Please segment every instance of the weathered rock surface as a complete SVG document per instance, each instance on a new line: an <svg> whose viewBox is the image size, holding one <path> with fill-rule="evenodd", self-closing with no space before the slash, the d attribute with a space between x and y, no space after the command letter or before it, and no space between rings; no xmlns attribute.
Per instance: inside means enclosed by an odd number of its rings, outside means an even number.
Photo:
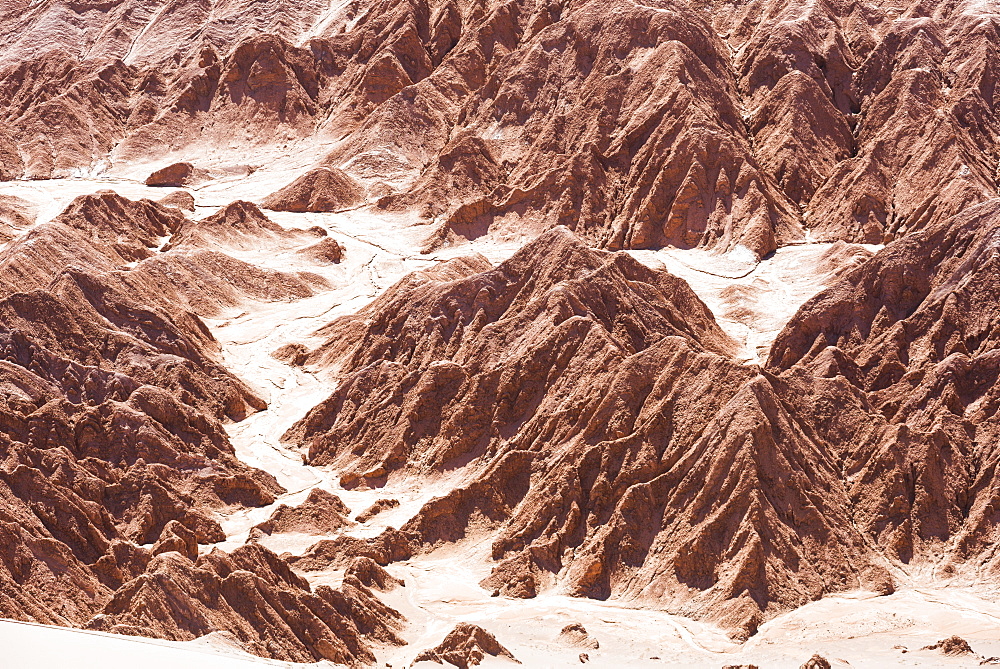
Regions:
<svg viewBox="0 0 1000 669"><path fill-rule="evenodd" d="M335 212L363 202L364 192L360 185L341 170L334 168L318 168L303 175L287 186L268 196L261 202L264 208L279 211L304 212Z"/></svg>
<svg viewBox="0 0 1000 669"><path fill-rule="evenodd" d="M182 190L178 190L157 201L164 206L174 207L186 211L191 212L195 212L195 199L188 191Z"/></svg>
<svg viewBox="0 0 1000 669"><path fill-rule="evenodd" d="M947 559L959 562L981 556L997 535L992 500L997 485L991 444L996 433L997 324L996 236L1000 227L1000 200L995 199L971 208L956 218L897 241L804 305L773 345L769 365L788 383L788 392L807 397L800 415L814 430L829 434L830 452L843 460L843 473L856 509L853 521L889 555L906 563L952 543Z"/></svg>
<svg viewBox="0 0 1000 669"><path fill-rule="evenodd" d="M0 243L4 243L17 236L33 225L36 215L35 207L24 199L9 195L0 195Z"/></svg>
<svg viewBox="0 0 1000 669"><path fill-rule="evenodd" d="M194 166L190 163L182 162L169 165L154 172L148 176L145 182L147 186L168 187L173 187L178 188L190 184L194 175Z"/></svg>
<svg viewBox="0 0 1000 669"><path fill-rule="evenodd" d="M500 644L493 635L480 627L469 623L459 623L435 648L426 650L416 656L414 663L428 661L443 664L447 663L463 669L479 665L486 655L502 658L521 664L512 654Z"/></svg>
<svg viewBox="0 0 1000 669"><path fill-rule="evenodd" d="M995 15L970 2L780 2L773 0L629 3L590 0L565 7L525 0L503 5L477 0L467 6L439 0L416 0L403 4L374 0L333 7L314 1L165 9L165 0L135 9L130 2L76 11L50 0L26 10L8 8L0 35L0 104L6 172L41 177L99 169L109 160L161 160L165 147L182 157L185 147L231 149L234 135L248 148L322 138L332 151L274 202L298 211L354 205L365 188L388 189L379 206L416 210L438 222L430 247L493 232L500 235L564 224L595 244L614 249L701 245L725 250L746 247L759 257L810 230L815 238L880 242L949 218L967 206L997 195L996 48Z"/></svg>
<svg viewBox="0 0 1000 669"><path fill-rule="evenodd" d="M923 648L920 650L936 650L946 655L955 656L974 654L972 649L967 641L957 636L953 636Z"/></svg>
<svg viewBox="0 0 1000 669"><path fill-rule="evenodd" d="M596 650L600 647L599 642L587 632L584 626L578 623L573 623L564 627L559 634L558 639L562 643L573 646L592 649Z"/></svg>
<svg viewBox="0 0 1000 669"><path fill-rule="evenodd" d="M386 510L400 506L398 499L379 499L356 517L357 521L362 523L366 522Z"/></svg>
<svg viewBox="0 0 1000 669"><path fill-rule="evenodd" d="M380 565L369 557L360 556L355 558L345 572L345 580L349 578L356 580L365 586L383 591L389 591L396 587L405 585L404 581L393 576Z"/></svg>
<svg viewBox="0 0 1000 669"><path fill-rule="evenodd" d="M351 523L347 516L350 511L337 496L320 488L314 488L303 503L295 507L280 505L272 514L269 519L253 528L267 534L293 532L326 534L334 532Z"/></svg>
<svg viewBox="0 0 1000 669"><path fill-rule="evenodd" d="M259 155L316 155L303 176L262 202L277 211L325 212L372 203L384 215L404 213L428 223L427 251L481 237L537 239L496 268L481 256L460 258L406 278L359 313L330 323L318 350L290 343L275 357L332 374L336 390L285 435L317 465L335 467L344 487L378 487L391 480L455 474L458 487L429 502L402 527L373 538L332 537L285 561L254 545L224 555L198 547L225 539L215 511L271 503L281 491L273 478L238 461L222 425L264 408L263 400L223 366L218 343L203 322L249 302L299 299L330 287L317 273L265 270L228 255L265 249L325 265L343 262L345 249L321 229L287 230L242 200L196 222L190 195L136 203L106 192L78 198L56 219L34 227L36 211L5 195L0 208L0 616L184 639L226 628L257 654L296 660L372 661L370 643L396 643L397 617L366 591L393 585L381 566L471 536L491 538L494 569L482 584L499 596L528 598L550 589L599 598L622 597L718 622L742 637L779 612L848 588L893 591L885 561L906 565L934 558L941 572L994 580L998 563L998 329L998 17L989 4L960 0L729 0L557 3L528 0L177 3L166 0L13 0L0 7L0 181L96 175L209 155L243 175L270 168ZM732 343L685 282L612 250L697 246L751 260L804 239L839 241L823 259L829 287L804 306L776 339L763 369L737 363ZM302 507L276 511L266 531L338 532L350 521L334 500L316 492ZM485 653L476 630L465 629L428 657L470 663ZM351 573L342 593L307 587L288 567L309 571L345 568ZM191 163L176 163L150 176L150 184L181 186L199 177ZM723 316L739 315L741 293L722 294ZM849 243L889 243L873 257Z"/></svg>
<svg viewBox="0 0 1000 669"><path fill-rule="evenodd" d="M825 658L818 654L814 654L811 658L801 665L799 669L831 669L831 663Z"/></svg>
<svg viewBox="0 0 1000 669"><path fill-rule="evenodd" d="M400 530L411 547L432 546L493 528L495 569L484 585L505 596L528 597L553 584L579 595L648 597L690 614L715 616L726 624L751 633L766 614L807 601L823 590L876 584L888 578L866 553L862 538L850 529L848 495L833 465L817 454L821 446L795 426L794 408L784 401L775 378L731 361L732 343L683 281L640 265L626 255L587 250L568 230L548 232L495 269L479 258L457 260L407 278L355 316L343 317L326 328L329 341L310 356L315 363L340 366L339 389L297 424L285 437L308 446L311 462L338 464L344 485L379 485L389 477L469 467L471 482L428 504ZM319 544L303 558L303 568L319 568L336 544ZM376 560L388 556L366 543L362 548ZM778 483L801 475L802 485Z"/></svg>
<svg viewBox="0 0 1000 669"><path fill-rule="evenodd" d="M173 552L153 558L144 572L118 589L114 596L87 625L88 629L187 641L217 630L226 630L236 637L250 653L299 663L325 660L353 666L371 666L375 659L371 651L371 643L404 644L396 632L402 621L400 614L380 602L363 585L346 583L339 591L321 585L313 591L304 579L294 574L282 560L262 546L250 544L226 553L216 549L194 561Z"/></svg>
<svg viewBox="0 0 1000 669"><path fill-rule="evenodd" d="M222 424L264 408L264 402L220 363L219 346L196 312L217 312L233 300L267 299L258 283L242 292L239 277L250 266L213 251L163 250L165 240L181 232L190 221L175 210L148 201L134 202L108 192L78 198L61 215L11 242L0 254L0 535L0 613L3 617L186 640L216 630L230 630L252 653L303 662L326 658L353 664L372 661L369 643L401 643L393 631L402 619L358 585L315 593L278 558L258 547L199 557L199 545L226 540L215 512L271 504L283 490L271 475L239 462ZM203 279L211 275L211 258L225 258L214 284L189 287L174 269L186 267ZM158 273L157 264L173 268Z"/></svg>

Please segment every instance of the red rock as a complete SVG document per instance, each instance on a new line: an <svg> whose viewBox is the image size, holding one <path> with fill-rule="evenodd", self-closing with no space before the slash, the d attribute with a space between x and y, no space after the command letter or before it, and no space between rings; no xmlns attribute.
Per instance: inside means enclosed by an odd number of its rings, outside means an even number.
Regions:
<svg viewBox="0 0 1000 669"><path fill-rule="evenodd" d="M145 572L122 586L96 616L86 624L89 629L186 641L217 630L229 631L249 653L294 662L313 662L326 659L340 664L372 664L375 658L370 649L373 643L403 644L396 633L402 619L398 613L377 601L364 587L346 586L338 592L322 585L313 592L305 580L295 575L280 558L260 546L246 545L228 554L215 550L194 562L173 552L154 557Z"/></svg>
<svg viewBox="0 0 1000 669"><path fill-rule="evenodd" d="M320 488L313 488L304 502L295 508L281 505L273 512L269 519L254 527L265 534L293 532L328 534L352 523L347 517L349 510L337 496Z"/></svg>
<svg viewBox="0 0 1000 669"><path fill-rule="evenodd" d="M175 551L193 561L198 559L198 541L195 533L174 519L167 524L162 531L159 539L153 547L152 552L154 556L166 552Z"/></svg>
<svg viewBox="0 0 1000 669"><path fill-rule="evenodd" d="M967 641L957 636L953 636L923 648L920 650L938 650L945 655L956 656L970 654L974 654Z"/></svg>
<svg viewBox="0 0 1000 669"><path fill-rule="evenodd" d="M345 579L350 578L354 579L366 587L373 588L383 591L389 591L398 586L403 586L405 581L394 577L375 561L368 557L360 556L353 559L345 574Z"/></svg>
<svg viewBox="0 0 1000 669"><path fill-rule="evenodd" d="M583 625L577 623L573 623L564 627L561 631L558 638L562 643L573 646L587 648L595 650L599 648L599 642L587 632Z"/></svg>
<svg viewBox="0 0 1000 669"><path fill-rule="evenodd" d="M17 179L23 176L24 172L24 162L16 145L10 135L9 129L0 126L0 181L7 181Z"/></svg>
<svg viewBox="0 0 1000 669"><path fill-rule="evenodd" d="M194 168L190 163L182 162L169 165L154 172L147 178L145 182L147 186L171 187L177 188L190 184L194 174Z"/></svg>
<svg viewBox="0 0 1000 669"><path fill-rule="evenodd" d="M323 167L315 169L303 175L287 186L265 198L261 203L264 208L279 211L306 212L333 212L348 208L363 202L364 193L359 184L341 170Z"/></svg>
<svg viewBox="0 0 1000 669"><path fill-rule="evenodd" d="M379 499L364 511L357 515L356 520L359 522L364 523L381 513L390 509L400 507L400 502L396 499Z"/></svg>
<svg viewBox="0 0 1000 669"><path fill-rule="evenodd" d="M800 669L830 669L831 666L830 662L818 654L815 654L800 667Z"/></svg>
<svg viewBox="0 0 1000 669"><path fill-rule="evenodd" d="M195 211L195 199L188 191L178 190L162 198L158 201L161 205L172 207L191 212Z"/></svg>
<svg viewBox="0 0 1000 669"><path fill-rule="evenodd" d="M513 654L498 642L494 636L479 626L468 623L459 623L436 648L426 650L417 655L413 662L429 661L441 664L447 663L463 669L479 665L486 655L501 657L520 664Z"/></svg>

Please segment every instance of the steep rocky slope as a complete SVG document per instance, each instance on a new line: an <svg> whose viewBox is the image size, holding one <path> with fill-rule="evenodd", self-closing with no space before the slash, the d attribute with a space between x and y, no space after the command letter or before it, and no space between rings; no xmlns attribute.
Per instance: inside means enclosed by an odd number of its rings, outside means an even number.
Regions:
<svg viewBox="0 0 1000 669"><path fill-rule="evenodd" d="M430 503L371 554L385 562L468 537L492 536L493 574L482 583L500 594L527 598L550 586L580 595L654 600L686 615L707 616L751 634L766 617L828 593L860 586L888 594L895 587L887 565L936 563L942 575L990 573L994 568L996 469L995 266L1000 210L995 199L888 246L804 305L776 340L766 370L738 365L711 316L679 280L636 264L625 256L590 251L565 230L547 232L494 270L480 258L458 260L400 283L355 316L341 318L323 331L330 339L308 359L336 370L339 389L285 435L288 440L308 446L311 462L336 465L343 486L380 486L402 477L462 470L461 484ZM305 568L320 567L337 543L317 545L301 564Z"/></svg>
<svg viewBox="0 0 1000 669"><path fill-rule="evenodd" d="M380 649L405 644L405 620L387 601L427 614L399 592L398 563L490 547L477 590L513 600L560 594L626 602L716 623L739 640L756 633L765 621L833 593L862 589L884 594L924 576L995 592L997 568L997 264L1000 162L997 79L1000 12L981 0L544 0L277 1L9 0L0 10L0 472L0 616L183 641L224 630L254 654L285 660L372 664ZM39 205L31 180L111 174L119 185L181 188L157 203L100 191L75 199L60 214ZM809 266L800 285L774 286L754 274L773 253L810 243ZM465 624L427 659L480 657L496 639ZM246 343L275 346L242 358L216 334L243 326ZM232 428L267 410L266 396L284 403L257 433ZM772 299L765 336L731 339L734 323L752 332ZM256 433L274 453L257 461L246 442ZM289 535L323 540L282 555ZM69 178L60 186L76 194L90 181ZM279 317L309 323L276 333ZM789 313L820 286L769 346Z"/></svg>
<svg viewBox="0 0 1000 669"><path fill-rule="evenodd" d="M0 550L0 612L4 617L182 639L221 629L232 631L253 653L303 661L324 658L350 662L371 660L365 635L396 639L382 623L396 618L362 591L314 593L275 556L244 551L209 557L211 568L202 565L197 546L226 540L215 514L220 510L269 505L282 490L272 476L239 462L222 424L266 407L263 401L221 364L218 344L202 321L186 305L211 314L248 300L280 299L286 295L267 284L291 285L310 295L308 286L293 276L268 273L217 253L160 250L167 238L181 236L192 223L177 212L146 201L132 202L110 192L79 198L57 219L37 226L0 253L2 283L0 340L2 403L0 486L3 546ZM269 612L252 614L245 606L254 597L271 600ZM275 620L286 620L302 638L296 641L275 629ZM230 206L208 221L208 230L218 230L234 209ZM179 606L200 616L165 617L163 612ZM168 268L182 268L212 282L191 281ZM176 583L186 580L184 602L176 601ZM306 621L297 610L304 605L317 613ZM249 569L257 574L250 581L233 576ZM269 222L272 236L284 230Z"/></svg>
<svg viewBox="0 0 1000 669"><path fill-rule="evenodd" d="M1000 231L1000 199L971 208L952 221L899 240L803 307L774 344L769 365L789 381L790 390L812 396L805 418L820 433L826 432L836 448L856 506L854 522L891 556L906 562L918 557L939 556L948 574L969 560L973 569L983 563L995 570L996 494L997 377L997 242Z"/></svg>
<svg viewBox="0 0 1000 669"><path fill-rule="evenodd" d="M369 0L331 8L322 3L241 8L240 3L134 5L42 2L25 11L15 7L0 39L1 99L9 174L43 176L104 169L134 161L159 162L165 150L181 159L223 150L231 161L253 167L256 146L324 146L312 166L341 168L367 187L381 208L419 211L438 226L432 245L565 224L595 244L611 248L646 248L666 245L747 248L759 257L809 231L822 238L877 243L941 220L997 194L996 73L997 15L973 0L942 3L777 2L773 0L633 3L596 0L565 5L527 0L505 4Z"/></svg>
<svg viewBox="0 0 1000 669"><path fill-rule="evenodd" d="M892 587L851 524L848 497L835 463L799 424L770 376L731 361L732 344L684 282L666 273L649 270L626 255L591 251L564 228L543 235L493 270L481 259L458 260L402 282L358 314L337 320L324 331L331 338L310 357L339 371L338 390L289 431L285 439L308 446L311 463L338 465L342 486L381 485L393 475L431 474L466 467L466 483L428 504L401 529L416 546L432 546L495 530L492 553L498 564L484 585L502 594L527 598L555 584L576 594L604 598L612 595L654 600L690 615L710 615L751 634L767 614L804 603L826 591L857 587Z"/></svg>

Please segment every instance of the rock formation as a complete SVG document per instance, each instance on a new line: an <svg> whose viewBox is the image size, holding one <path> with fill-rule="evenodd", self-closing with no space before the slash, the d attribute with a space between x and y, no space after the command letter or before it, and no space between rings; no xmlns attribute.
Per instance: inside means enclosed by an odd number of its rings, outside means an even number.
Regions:
<svg viewBox="0 0 1000 669"><path fill-rule="evenodd" d="M559 634L559 641L568 645L596 650L600 647L599 642L587 632L584 626L578 623L573 623L564 627Z"/></svg>
<svg viewBox="0 0 1000 669"><path fill-rule="evenodd" d="M343 486L377 486L392 478L465 467L466 483L428 504L400 530L416 551L492 527L495 570L482 584L499 595L529 597L552 585L580 595L651 598L688 615L708 615L750 634L765 617L831 590L863 587L888 594L894 585L881 560L910 561L945 550L953 566L990 558L996 531L991 508L996 484L992 461L994 370L995 241L1000 200L992 200L892 244L805 304L775 341L767 368L758 370L731 362L731 345L684 283L634 263L628 256L590 251L565 230L548 232L494 269L481 258L459 259L407 278L355 316L342 317L324 329L329 341L309 355L311 363L338 367L340 387L285 436L308 447L311 462L338 465Z"/></svg>
<svg viewBox="0 0 1000 669"><path fill-rule="evenodd" d="M195 212L195 199L188 191L182 190L178 190L160 199L158 202L163 205L173 207L190 212Z"/></svg>
<svg viewBox="0 0 1000 669"><path fill-rule="evenodd" d="M481 627L468 623L460 623L434 648L423 651L414 659L414 663L428 661L443 664L447 663L463 669L479 665L486 655L504 658L519 664L520 662L488 632Z"/></svg>
<svg viewBox="0 0 1000 669"><path fill-rule="evenodd" d="M345 581L352 578L367 587L385 591L391 590L398 586L405 586L404 580L394 577L380 565L370 558L361 556L355 558L345 572Z"/></svg>
<svg viewBox="0 0 1000 669"><path fill-rule="evenodd" d="M1000 23L995 7L971 0L830 0L326 1L11 0L0 7L0 512L0 617L184 640L222 629L258 655L290 661L373 662L375 644L401 644L402 617L373 594L402 585L383 567L470 539L491 546L486 594L517 599L553 592L627 602L714 621L742 640L769 618L834 592L862 589L888 595L912 566L993 586L1000 566L999 387ZM273 504L285 492L274 477L239 460L226 426L267 408L259 394L234 374L209 324L264 304L316 297L363 264L370 304L294 341L276 340L270 366L329 389L283 436L284 444L336 478L347 496L399 484L353 521L340 497L316 487L299 506L279 505L242 546L223 553L221 515ZM654 266L652 249L698 249L688 256L753 268L776 251L814 241L832 242L817 261L822 289L780 330L762 365L749 364L715 318L743 324L751 281L719 290L716 315L685 281ZM346 248L315 223L367 218L420 240L396 260L425 268L391 285L364 256L378 235L353 237ZM153 203L102 190L78 197L53 218L51 204L98 178L143 179L148 186L179 188L227 174L198 197L203 206L234 186L243 197L202 218L184 189ZM466 667L489 655L514 657L483 629L463 623L420 659ZM323 535L308 551L278 557L251 539L274 532ZM487 254L522 247L501 263L448 247L483 241ZM73 177L66 190L40 198L29 181ZM303 575L342 570L342 588L311 587ZM570 625L559 643L596 649L582 625ZM411 514L409 494L431 480L440 492ZM399 528L373 522L397 497ZM946 653L972 651L954 637L931 647ZM270 268L253 263L264 254L281 259Z"/></svg>
<svg viewBox="0 0 1000 669"><path fill-rule="evenodd" d="M946 655L953 656L974 654L968 642L957 636L953 636L923 648L920 650L937 650Z"/></svg>
<svg viewBox="0 0 1000 669"><path fill-rule="evenodd" d="M163 2L139 12L82 5L73 11L52 0L28 12L11 11L0 37L1 103L6 173L43 177L97 169L108 160L160 160L165 147L182 157L185 147L231 148L234 136L252 147L324 138L331 154L274 198L275 206L311 211L361 202L361 186L393 185L379 203L389 209L412 209L438 222L433 244L564 223L592 242L612 249L702 245L729 251L742 245L760 257L809 230L816 237L878 243L951 216L996 194L995 52L999 41L985 13L966 1L936 5L906 0L889 7L873 2L776 2L772 0L630 3L590 0L567 7L520 0L500 11L483 0L465 6L434 0L418 0L402 5L375 0L334 8L315 2L165 11Z"/></svg>
<svg viewBox="0 0 1000 669"><path fill-rule="evenodd" d="M264 208L279 211L304 212L335 212L356 205L363 201L364 193L359 184L341 170L333 168L318 168L303 175L290 184L265 198L261 203Z"/></svg>
<svg viewBox="0 0 1000 669"><path fill-rule="evenodd" d="M765 615L807 601L823 590L879 585L887 579L848 522L849 501L838 472L816 452L822 447L795 427L797 419L775 378L731 361L732 343L684 282L667 273L651 270L625 255L590 250L563 228L544 234L494 270L481 258L459 259L403 281L359 313L335 321L324 330L329 340L310 356L316 364L337 365L341 378L337 391L289 431L285 438L308 446L311 463L339 465L342 485L379 485L389 477L468 467L468 483L427 505L400 530L412 544L431 546L463 538L472 526L495 528L494 573L482 584L503 596L530 597L562 575L561 587L577 595L652 598L688 614L719 616L725 624L752 632ZM803 485L788 486L783 481L801 475Z"/></svg>
<svg viewBox="0 0 1000 669"><path fill-rule="evenodd" d="M0 254L0 416L0 534L0 613L3 617L186 640L217 629L232 631L252 653L305 662L327 657L350 663L371 661L369 643L400 643L394 631L401 618L358 586L314 592L278 558L258 547L245 547L225 557L216 552L199 557L199 545L226 540L215 512L271 504L282 490L271 475L239 462L221 424L264 408L264 402L220 364L218 343L188 304L195 301L204 312L225 308L227 300L269 299L259 289L240 293L240 262L230 259L224 300L203 285L198 300L174 271L146 273L148 267L182 262L206 277L204 254L163 250L163 239L182 233L189 221L176 211L148 201L134 202L108 192L78 198L61 215L11 242ZM295 513L276 514L278 526ZM314 506L329 501L317 493Z"/></svg>
<svg viewBox="0 0 1000 669"><path fill-rule="evenodd" d="M811 658L801 665L799 669L831 669L831 663L825 658L818 654L814 654Z"/></svg>
<svg viewBox="0 0 1000 669"><path fill-rule="evenodd" d="M349 510L337 496L320 488L313 488L304 502L296 507L281 505L273 512L269 519L253 528L265 534L291 532L316 533L323 534L332 533L350 523L347 517Z"/></svg>
<svg viewBox="0 0 1000 669"><path fill-rule="evenodd" d="M251 654L299 662L313 662L324 659L353 666L371 666L375 659L370 649L371 643L403 644L396 632L402 616L380 602L364 586L345 584L339 591L321 585L314 592L305 580L293 573L280 558L258 545L245 545L228 554L216 550L195 560L170 552L152 559L144 572L118 589L113 598L86 624L89 629L186 641L222 628L232 633Z"/></svg>
<svg viewBox="0 0 1000 669"><path fill-rule="evenodd" d="M147 177L145 184L149 186L166 187L173 187L178 188L190 184L194 173L194 168L190 163L184 162L169 165L154 172Z"/></svg>
<svg viewBox="0 0 1000 669"><path fill-rule="evenodd" d="M380 499L356 517L357 522L364 523L386 510L400 506L399 500L393 499Z"/></svg>

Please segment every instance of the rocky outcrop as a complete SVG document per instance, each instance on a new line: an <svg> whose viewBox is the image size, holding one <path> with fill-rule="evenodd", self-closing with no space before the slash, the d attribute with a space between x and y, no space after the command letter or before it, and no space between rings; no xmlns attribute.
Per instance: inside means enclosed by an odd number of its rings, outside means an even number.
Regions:
<svg viewBox="0 0 1000 669"><path fill-rule="evenodd" d="M144 572L121 586L111 600L87 624L87 629L186 641L220 629L232 634L248 652L261 656L296 662L328 661L353 666L370 666L376 659L370 647L374 644L404 644L396 632L403 618L394 610L380 603L363 585L346 583L339 591L321 585L313 591L305 580L294 574L282 560L260 545L245 545L228 554L216 549L194 561L176 553L166 553L152 559Z"/></svg>
<svg viewBox="0 0 1000 669"><path fill-rule="evenodd" d="M0 126L0 181L9 181L23 177L25 167L24 162L8 128Z"/></svg>
<svg viewBox="0 0 1000 669"><path fill-rule="evenodd" d="M318 137L331 151L308 173L275 196L274 206L300 211L359 205L367 189L383 208L415 210L436 223L427 248L490 234L509 236L565 224L592 243L609 249L702 246L727 251L746 248L758 257L801 237L878 243L950 218L965 207L996 196L995 33L981 11L960 1L936 7L914 0L889 7L873 2L657 2L651 5L593 0L559 8L528 0L501 7L479 0L466 7L427 0L368 0L349 6L273 3L266 9L241 3L210 11L87 12L87 19L70 20L57 2L44 2L32 12L14 13L0 37L0 107L27 176L62 175L104 169L112 152L115 159L151 161L211 146L252 161L257 146L286 147Z"/></svg>
<svg viewBox="0 0 1000 669"><path fill-rule="evenodd" d="M837 456L844 459L844 477L852 482L849 495L857 507L854 520L889 556L907 562L942 549L950 541L949 559L959 563L985 551L996 531L990 497L995 486L992 451L986 446L997 429L993 409L996 330L993 315L996 291L994 246L1000 217L1000 200L995 199L970 209L955 219L897 241L804 305L773 344L769 365L789 381L791 391L810 397L803 420L826 433ZM826 407L844 402L835 418ZM853 445L846 452L840 442Z"/></svg>
<svg viewBox="0 0 1000 669"><path fill-rule="evenodd" d="M494 636L479 626L468 623L459 623L436 648L425 650L416 656L414 663L427 661L442 664L447 663L463 669L479 665L486 655L505 659L520 664L513 654L498 642Z"/></svg>
<svg viewBox="0 0 1000 669"><path fill-rule="evenodd" d="M305 212L334 212L357 205L364 201L364 192L360 185L341 170L334 168L317 168L303 175L288 185L264 199L261 206L267 209L278 211Z"/></svg>
<svg viewBox="0 0 1000 669"><path fill-rule="evenodd" d="M389 591L397 587L405 585L404 581L393 576L380 565L369 557L359 556L354 559L345 572L345 581L352 578L367 587L383 591Z"/></svg>
<svg viewBox="0 0 1000 669"><path fill-rule="evenodd" d="M327 534L332 533L352 523L347 517L350 511L338 497L320 488L313 488L303 503L295 507L280 505L266 521L257 525L252 528L266 534L294 532L304 533Z"/></svg>
<svg viewBox="0 0 1000 669"><path fill-rule="evenodd" d="M307 230L297 229L286 229L271 220L255 205L249 202L238 200L219 209L216 213L197 221L185 219L163 250L191 248L198 249L212 248L246 250L256 250L266 243L273 249L294 247L326 238L327 234L323 228L314 227Z"/></svg>
<svg viewBox="0 0 1000 669"><path fill-rule="evenodd" d="M413 534L402 532L393 528L388 528L375 538L366 539L348 536L342 536L332 539L323 539L317 542L300 556L291 556L286 559L294 568L305 572L320 571L350 567L359 558L367 558L382 566L395 562L412 558L419 543L419 537Z"/></svg>
<svg viewBox="0 0 1000 669"><path fill-rule="evenodd" d="M598 649L600 645L598 641L588 633L584 626L578 623L572 623L563 628L558 636L558 640L562 643L575 647L586 648L594 650Z"/></svg>
<svg viewBox="0 0 1000 669"><path fill-rule="evenodd" d="M825 447L797 427L798 419L777 379L731 361L732 343L683 281L640 265L626 255L589 250L566 230L547 232L495 269L476 258L453 261L402 281L357 315L337 320L323 331L330 339L310 356L314 364L339 366L339 388L285 435L291 442L308 446L310 462L337 464L343 485L379 486L389 478L465 467L465 484L426 505L400 529L412 548L431 547L487 531L493 532L494 572L483 584L499 595L529 597L553 585L578 595L653 599L681 613L712 617L747 634L773 612L803 603L825 590L884 584L889 577L866 552L862 538L850 529L847 492L831 462L816 455ZM319 544L302 558L306 569L330 563ZM367 544L358 547L377 560L388 556ZM801 475L801 486L778 483Z"/></svg>
<svg viewBox="0 0 1000 669"><path fill-rule="evenodd" d="M299 254L307 258L320 265L327 265L339 263L343 260L345 252L344 247L334 239L330 237L325 237L319 241L298 251Z"/></svg>
<svg viewBox="0 0 1000 669"><path fill-rule="evenodd" d="M182 190L178 190L157 201L164 206L172 207L190 212L195 212L195 199L188 191Z"/></svg>
<svg viewBox="0 0 1000 669"><path fill-rule="evenodd" d="M4 243L17 236L33 225L37 212L36 207L24 199L10 195L0 195L0 243Z"/></svg>
<svg viewBox="0 0 1000 669"><path fill-rule="evenodd" d="M339 591L311 590L283 561L259 547L246 547L226 556L200 547L227 539L216 514L271 504L283 490L272 477L237 460L222 421L239 420L266 406L249 388L221 365L218 344L190 306L195 294L176 271L145 272L158 263L206 270L205 251L163 250L163 242L189 222L179 212L148 201L133 202L109 192L78 198L59 216L13 241L0 255L0 532L0 615L10 618L175 639L190 639L215 630L228 630L258 655L312 662L325 657L352 664L372 661L369 643L401 643L394 631L402 619L357 583ZM220 309L226 302L199 284L202 310ZM261 295L238 292L239 279L228 275L230 294L247 301ZM333 501L314 495L312 511L324 515ZM276 524L299 520L293 511L277 514ZM239 275L240 263L231 259L224 273Z"/></svg>
<svg viewBox="0 0 1000 669"><path fill-rule="evenodd" d="M665 273L655 273L625 255L590 251L565 229L549 232L493 271L483 258L459 259L402 282L357 315L338 320L323 331L330 341L311 355L313 361L329 365L340 361L350 378L337 393L291 429L286 438L309 444L309 460L321 465L352 457L355 444L364 444L368 457L341 475L345 483L381 478L417 459L425 470L446 466L454 459L476 457L498 435L527 420L526 409L542 418L548 411L537 403L546 395L560 396L557 371L547 368L555 360L566 384L604 368L609 373L622 359L672 335L722 353L733 344L718 328L707 309L683 282ZM383 406L375 417L366 408L384 402L380 393L398 397L396 410L389 412ZM498 381L509 378L523 387L494 397ZM420 376L410 377L399 359L415 361ZM404 392L413 391L420 401L410 405ZM382 388L379 395L369 394L372 387ZM544 376L533 378L531 366ZM479 335L488 324L487 337ZM480 413L493 403L490 413Z"/></svg>
<svg viewBox="0 0 1000 669"><path fill-rule="evenodd" d="M169 187L177 188L191 184L194 174L194 166L190 163L182 162L172 164L155 171L149 175L145 181L146 186Z"/></svg>
<svg viewBox="0 0 1000 669"><path fill-rule="evenodd" d="M379 499L365 510L356 516L356 520L361 523L364 523L385 511L400 506L400 502L396 499Z"/></svg>
<svg viewBox="0 0 1000 669"><path fill-rule="evenodd" d="M954 656L969 655L974 654L968 642L957 636L953 636L923 648L920 650L936 650L945 655Z"/></svg>

